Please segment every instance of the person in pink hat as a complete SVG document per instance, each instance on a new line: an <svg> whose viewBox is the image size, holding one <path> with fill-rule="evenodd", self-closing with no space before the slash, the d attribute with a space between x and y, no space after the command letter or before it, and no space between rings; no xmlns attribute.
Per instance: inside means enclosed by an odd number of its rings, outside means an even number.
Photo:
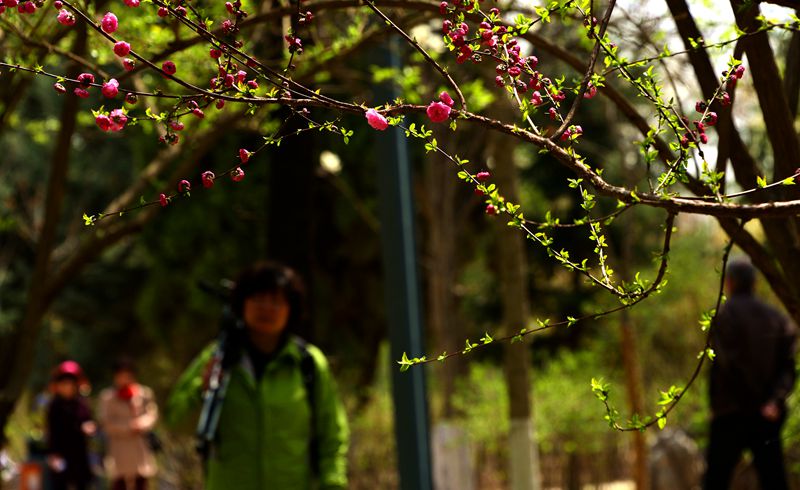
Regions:
<svg viewBox="0 0 800 490"><path fill-rule="evenodd" d="M82 490L88 488L92 478L88 452L88 438L95 433L96 429L89 406L81 394L81 387L88 384L81 368L75 361L64 361L55 368L51 377L51 386L53 397L48 406L47 414L48 465L52 475L52 489L57 490Z"/></svg>

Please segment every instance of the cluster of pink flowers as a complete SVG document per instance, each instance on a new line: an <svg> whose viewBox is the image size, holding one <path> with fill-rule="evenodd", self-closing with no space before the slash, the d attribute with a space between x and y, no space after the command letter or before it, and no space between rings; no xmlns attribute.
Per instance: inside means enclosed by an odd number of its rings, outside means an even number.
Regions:
<svg viewBox="0 0 800 490"><path fill-rule="evenodd" d="M443 91L439 96L439 101L434 101L430 103L426 110L426 114L431 121L435 123L440 123L449 119L451 111L454 101L448 93Z"/></svg>
<svg viewBox="0 0 800 490"><path fill-rule="evenodd" d="M683 125L686 129L685 133L681 136L680 143L683 148L687 148L691 143L700 144L705 144L709 141L706 132L707 127L715 126L718 119L717 113L709 110L708 104L704 101L698 101L695 105L695 111L703 116L699 119L691 121L691 126L695 127L691 130L689 119L685 117L682 118ZM739 80L744 76L745 67L739 63L731 72L726 71L722 73L723 77L723 81L727 89L720 92L715 99L722 106L729 106L731 102L729 91L733 90Z"/></svg>
<svg viewBox="0 0 800 490"><path fill-rule="evenodd" d="M96 115L95 121L98 127L103 131L120 132L124 127L128 120L127 116L125 113L124 109L114 109L107 115L103 113Z"/></svg>

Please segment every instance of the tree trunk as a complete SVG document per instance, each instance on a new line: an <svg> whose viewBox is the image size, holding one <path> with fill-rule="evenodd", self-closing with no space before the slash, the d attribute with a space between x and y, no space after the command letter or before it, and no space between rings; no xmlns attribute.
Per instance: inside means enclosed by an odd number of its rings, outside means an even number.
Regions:
<svg viewBox="0 0 800 490"><path fill-rule="evenodd" d="M458 268L457 252L458 235L456 209L456 195L459 183L453 176L449 162L440 157L425 164L424 193L421 197L423 213L427 224L426 251L423 268L426 272L428 324L435 341L446 352L456 352L466 335L458 318L458 309L453 288L457 281L456 273ZM436 365L440 393L443 399L441 417L433 427L434 488L438 490L471 490L475 488L472 448L466 431L460 418L462 414L453 403L457 380L467 373L467 364L462 357L458 356Z"/></svg>
<svg viewBox="0 0 800 490"><path fill-rule="evenodd" d="M32 365L39 328L44 312L49 306L46 284L48 278L51 274L51 257L56 244L59 227L69 165L71 140L75 130L80 101L79 97L65 97L60 119L60 127L51 157L46 196L43 225L37 238L34 267L28 288L27 302L20 324L9 334L4 336L0 353L0 426L4 429L22 392ZM80 23L72 51L80 56L85 52L87 39L86 26ZM68 72L71 78L77 77L79 68L73 65ZM1 435L0 442L5 438Z"/></svg>
<svg viewBox="0 0 800 490"><path fill-rule="evenodd" d="M531 358L528 341L505 344L504 370L509 397L510 434L509 439L509 463L510 489L515 490L541 490L538 448L535 442L535 428L532 421L530 368ZM529 318L528 291L528 266L525 254L524 236L515 229L506 225L506 221L501 215L496 221L498 277L503 309L503 322L507 333L516 333L527 325ZM514 140L498 136L492 140L491 153L494 164L494 180L507 199L518 203L517 172L511 157Z"/></svg>
<svg viewBox="0 0 800 490"><path fill-rule="evenodd" d="M634 414L643 414L643 401L641 385L640 364L638 356L636 334L630 322L629 310L625 309L620 314L621 346L629 409ZM633 431L634 459L633 475L637 490L649 490L650 486L648 465L649 461L649 452L644 431Z"/></svg>

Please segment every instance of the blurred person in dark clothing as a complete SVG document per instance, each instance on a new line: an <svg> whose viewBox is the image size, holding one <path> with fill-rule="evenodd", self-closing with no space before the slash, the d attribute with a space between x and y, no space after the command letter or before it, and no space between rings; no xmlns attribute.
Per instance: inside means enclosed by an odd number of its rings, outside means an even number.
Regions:
<svg viewBox="0 0 800 490"><path fill-rule="evenodd" d="M795 383L795 358L796 326L782 313L754 296L756 272L750 262L734 261L726 268L725 287L727 299L714 320L711 332L711 344L715 354L710 373L710 396L712 416L704 490L728 490L733 472L745 448L752 452L754 465L763 490L788 490L780 432L786 415L786 399Z"/></svg>
<svg viewBox="0 0 800 490"><path fill-rule="evenodd" d="M52 377L53 397L47 410L48 465L51 471L54 490L82 490L88 488L92 478L88 452L88 437L94 434L96 430L90 409L80 392L80 386L86 383L80 366L75 361L65 361L55 368Z"/></svg>

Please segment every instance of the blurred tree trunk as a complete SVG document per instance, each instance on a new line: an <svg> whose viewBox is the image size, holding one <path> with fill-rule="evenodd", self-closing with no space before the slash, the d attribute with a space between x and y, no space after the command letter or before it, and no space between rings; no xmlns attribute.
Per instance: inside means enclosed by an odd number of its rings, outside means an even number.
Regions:
<svg viewBox="0 0 800 490"><path fill-rule="evenodd" d="M510 489L515 490L541 490L541 480L539 458L531 407L531 386L530 373L531 357L528 341L505 344L504 369L509 398L510 433L509 438L509 463ZM528 266L525 254L525 236L507 225L503 215L499 215L495 223L498 275L503 311L503 321L506 334L512 334L527 326L529 319L528 288ZM489 150L494 164L494 181L509 201L519 202L518 177L512 157L515 140L504 136L497 135L492 138Z"/></svg>
<svg viewBox="0 0 800 490"><path fill-rule="evenodd" d="M17 401L21 395L32 365L41 322L51 300L48 296L47 281L52 272L51 267L52 255L57 243L63 201L65 196L72 137L75 131L80 103L79 97L65 97L61 112L59 129L51 156L44 211L44 219L35 248L35 261L28 289L27 301L21 321L13 331L4 335L0 355L0 429L4 429ZM81 56L86 50L87 33L85 23L76 28L77 33L73 46L73 52ZM75 78L79 72L79 66L71 66L69 72L70 77ZM5 438L0 433L0 442Z"/></svg>
<svg viewBox="0 0 800 490"><path fill-rule="evenodd" d="M466 335L460 321L454 288L457 281L458 260L457 256L458 232L456 209L456 193L460 186L458 181L453 178L450 162L438 156L425 163L424 191L420 199L427 228L424 267L426 273L428 325L433 335L435 344L447 352L457 352ZM467 432L463 425L462 414L453 403L457 381L467 373L467 365L464 357L456 356L443 363L437 363L439 390L443 400L441 417L433 427L434 486L436 490L470 490L475 488L473 457Z"/></svg>

